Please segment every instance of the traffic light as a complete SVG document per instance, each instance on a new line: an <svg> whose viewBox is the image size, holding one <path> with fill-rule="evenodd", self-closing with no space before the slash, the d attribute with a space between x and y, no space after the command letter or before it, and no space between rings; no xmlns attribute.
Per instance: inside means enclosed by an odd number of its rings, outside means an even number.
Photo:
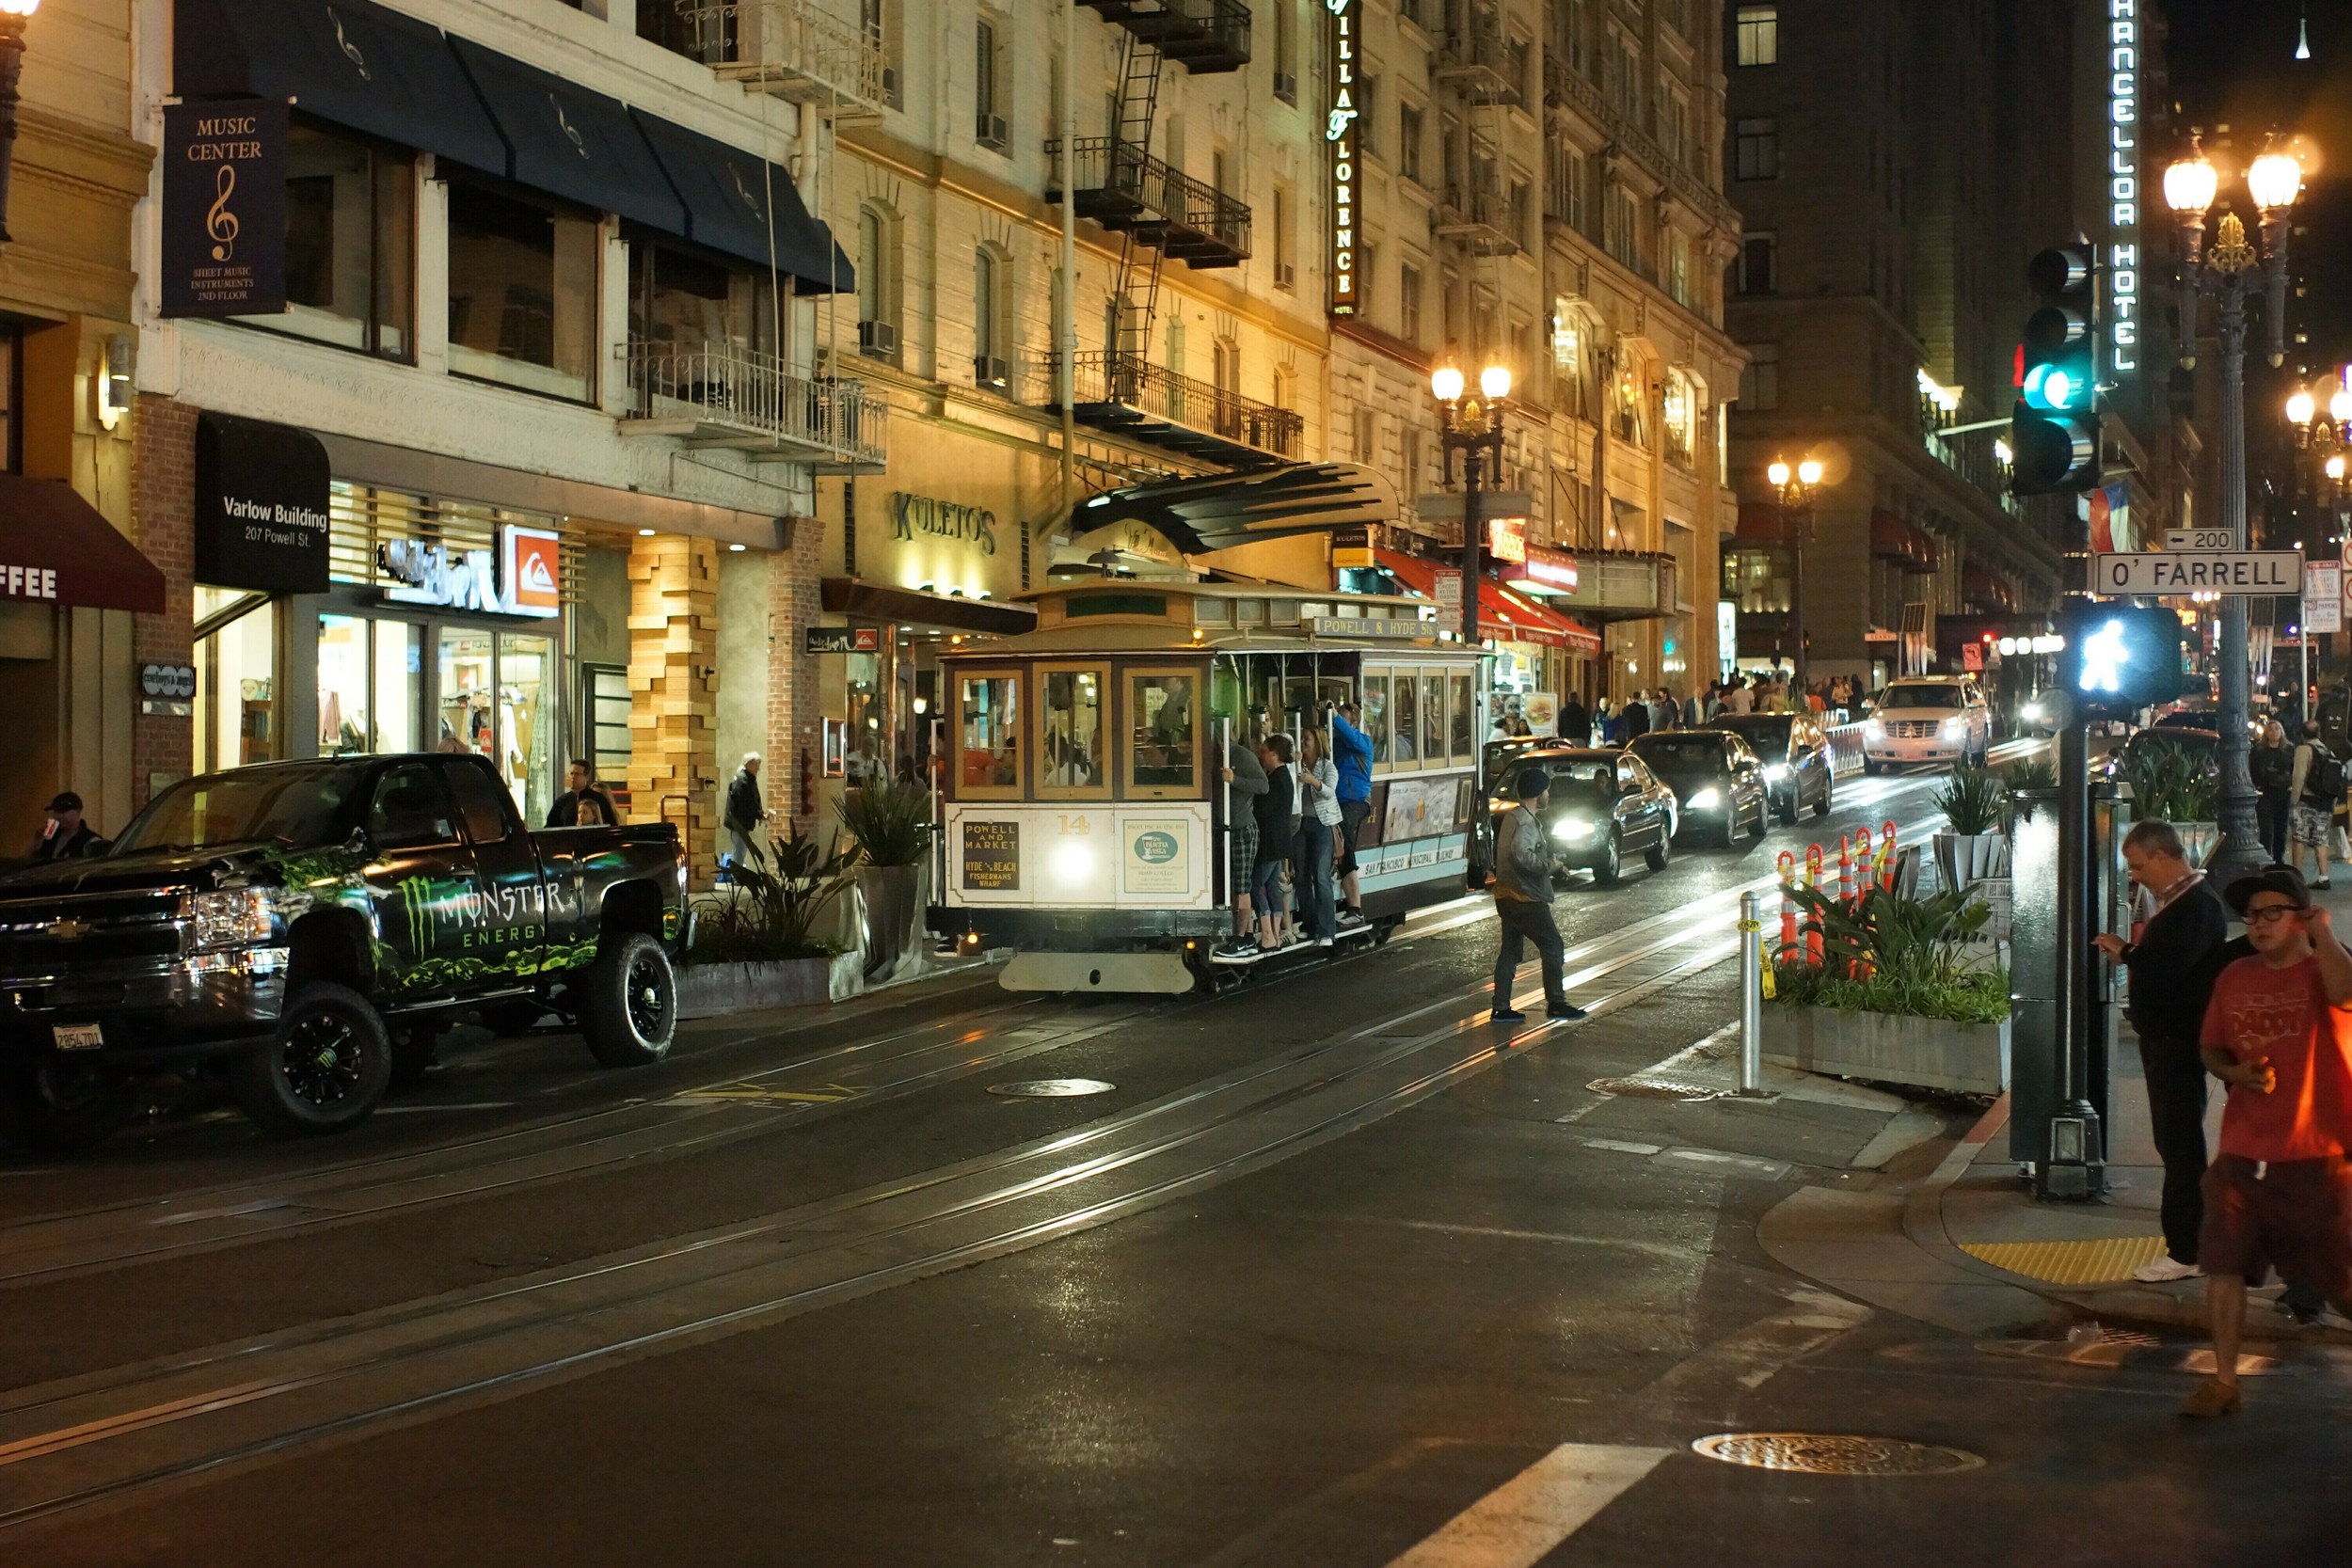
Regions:
<svg viewBox="0 0 2352 1568"><path fill-rule="evenodd" d="M2019 361L2020 398L2013 411L2011 431L2012 491L2020 495L2082 492L2095 487L2100 481L2093 249L2086 244L2043 250L2028 263L2027 279L2042 303L2026 322Z"/></svg>
<svg viewBox="0 0 2352 1568"><path fill-rule="evenodd" d="M2124 718L2143 707L2172 701L2182 690L2181 624L2174 610L2085 601L2068 608L2060 619L2065 644L2061 652L2060 683L2074 700L2078 719Z"/></svg>

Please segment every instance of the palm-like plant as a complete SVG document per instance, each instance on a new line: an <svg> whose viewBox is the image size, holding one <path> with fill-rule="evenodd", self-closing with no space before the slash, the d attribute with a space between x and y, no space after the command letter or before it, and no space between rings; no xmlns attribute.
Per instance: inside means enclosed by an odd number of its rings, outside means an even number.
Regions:
<svg viewBox="0 0 2352 1568"><path fill-rule="evenodd" d="M795 828L774 846L773 860L755 844L747 845L746 857L734 864L732 885L701 924L691 959L715 962L771 960L833 955L834 948L811 937L818 919L850 885L850 872L856 853L838 845L826 848Z"/></svg>
<svg viewBox="0 0 2352 1568"><path fill-rule="evenodd" d="M1973 835L1997 832L2002 824L2005 791L2003 784L1982 768L1956 767L1931 802L1945 815L1951 833Z"/></svg>
<svg viewBox="0 0 2352 1568"><path fill-rule="evenodd" d="M855 842L855 853L863 863L878 866L918 865L930 847L933 829L930 793L916 784L875 784L847 789L835 809L840 821Z"/></svg>
<svg viewBox="0 0 2352 1568"><path fill-rule="evenodd" d="M1776 995L1790 1004L1838 1006L1964 1022L1995 1022L2009 1010L2006 975L1973 968L1957 942L1980 930L1992 911L1968 890L1947 890L1923 897L1909 897L1873 884L1851 906L1821 891L1797 884L1787 892L1821 935L1821 964L1812 968L1802 950L1783 951L1776 965Z"/></svg>
<svg viewBox="0 0 2352 1568"><path fill-rule="evenodd" d="M2173 823L2213 821L2217 799L2218 773L2208 767L2209 758L2180 745L2143 744L2122 770L2122 777L2132 785L2135 816L2142 819L2161 819Z"/></svg>

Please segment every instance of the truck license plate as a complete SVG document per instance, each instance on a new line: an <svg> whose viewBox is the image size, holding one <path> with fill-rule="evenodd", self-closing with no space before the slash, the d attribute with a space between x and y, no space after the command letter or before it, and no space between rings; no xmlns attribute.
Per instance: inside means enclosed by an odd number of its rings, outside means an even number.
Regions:
<svg viewBox="0 0 2352 1568"><path fill-rule="evenodd" d="M103 1048L103 1042L101 1024L96 1023L60 1024L53 1026L56 1049L63 1051L96 1050Z"/></svg>

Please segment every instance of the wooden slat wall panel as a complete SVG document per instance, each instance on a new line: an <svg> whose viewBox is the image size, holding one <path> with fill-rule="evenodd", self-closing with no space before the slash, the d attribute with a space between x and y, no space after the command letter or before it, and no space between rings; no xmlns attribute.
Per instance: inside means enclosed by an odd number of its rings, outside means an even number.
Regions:
<svg viewBox="0 0 2352 1568"><path fill-rule="evenodd" d="M716 841L722 807L717 738L717 620L718 546L710 540L659 535L636 540L630 558L629 669L631 751L628 780L635 819L674 821L688 845L691 886L707 888L716 870Z"/></svg>

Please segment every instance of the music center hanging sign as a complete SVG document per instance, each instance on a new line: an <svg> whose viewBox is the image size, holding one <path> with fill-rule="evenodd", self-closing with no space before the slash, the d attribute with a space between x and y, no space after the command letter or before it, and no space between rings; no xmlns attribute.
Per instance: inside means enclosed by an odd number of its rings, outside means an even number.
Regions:
<svg viewBox="0 0 2352 1568"><path fill-rule="evenodd" d="M182 103L165 107L160 313L166 317L219 317L282 313L286 308L285 267L288 103L281 100L252 98Z"/></svg>

